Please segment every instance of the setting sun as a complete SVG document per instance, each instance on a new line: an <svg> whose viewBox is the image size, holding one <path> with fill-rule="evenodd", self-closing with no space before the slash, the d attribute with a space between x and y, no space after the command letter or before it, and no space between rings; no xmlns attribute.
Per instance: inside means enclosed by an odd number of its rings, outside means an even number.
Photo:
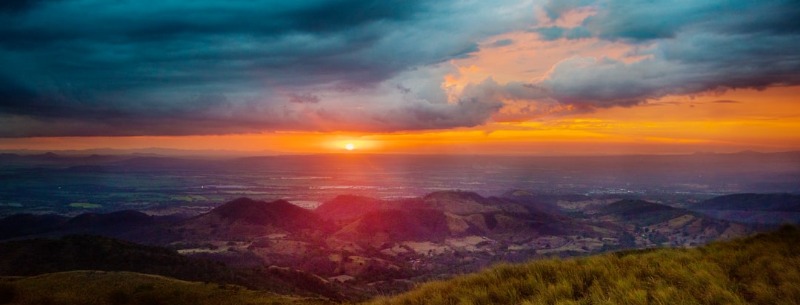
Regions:
<svg viewBox="0 0 800 305"><path fill-rule="evenodd" d="M349 143L345 144L344 148L349 151L351 151L355 149L355 145L352 143Z"/></svg>

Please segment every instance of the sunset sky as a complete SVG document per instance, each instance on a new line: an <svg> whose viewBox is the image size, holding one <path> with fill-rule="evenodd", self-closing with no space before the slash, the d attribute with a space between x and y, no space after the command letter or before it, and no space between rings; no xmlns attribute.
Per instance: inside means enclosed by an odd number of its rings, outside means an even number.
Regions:
<svg viewBox="0 0 800 305"><path fill-rule="evenodd" d="M225 150L280 153L336 153L352 143L354 151L376 153L436 153L556 155L670 153L800 150L800 6L794 0L640 1L601 0L537 1L423 1L363 0L251 1L15 0L0 2L0 150L63 150L101 148L133 149L155 147L197 150Z"/></svg>

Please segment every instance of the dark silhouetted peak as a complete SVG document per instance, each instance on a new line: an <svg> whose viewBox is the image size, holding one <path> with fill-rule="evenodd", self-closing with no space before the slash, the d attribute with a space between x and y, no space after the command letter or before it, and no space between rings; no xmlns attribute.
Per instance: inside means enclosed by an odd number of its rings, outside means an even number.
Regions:
<svg viewBox="0 0 800 305"><path fill-rule="evenodd" d="M514 189L515 190L510 190L502 194L503 197L531 197L535 194L524 190Z"/></svg>
<svg viewBox="0 0 800 305"><path fill-rule="evenodd" d="M796 195L785 193L770 193L766 194L746 193L741 194L735 194L716 197L697 204L695 207L699 209L712 210L730 210L753 211L775 211L800 212L800 195Z"/></svg>
<svg viewBox="0 0 800 305"><path fill-rule="evenodd" d="M289 217L298 214L302 214L302 208L293 205L287 201L283 200L278 200L270 202L258 201L248 198L238 198L212 210L210 213L218 215L224 218L232 219L245 220L254 223L268 223L273 222L282 216Z"/></svg>
<svg viewBox="0 0 800 305"><path fill-rule="evenodd" d="M662 211L666 211L681 210L676 208L665 205L642 200L630 199L622 199L624 200L617 201L606 206L601 209L603 213L610 214L628 215L629 216L645 213L650 213Z"/></svg>
<svg viewBox="0 0 800 305"><path fill-rule="evenodd" d="M641 200L625 199L610 204L600 209L600 214L610 215L618 218L623 221L629 221L636 224L643 225L651 225L664 222L682 216L689 215L698 218L707 218L700 214L688 210L651 202Z"/></svg>
<svg viewBox="0 0 800 305"><path fill-rule="evenodd" d="M237 222L241 222L253 225L273 226L288 229L296 229L307 228L324 229L326 226L319 216L309 210L303 208L295 205L285 200L277 200L269 202L263 201L259 201L248 198L238 198L212 210L206 214L198 216L199 219L211 215L218 217L229 223Z"/></svg>

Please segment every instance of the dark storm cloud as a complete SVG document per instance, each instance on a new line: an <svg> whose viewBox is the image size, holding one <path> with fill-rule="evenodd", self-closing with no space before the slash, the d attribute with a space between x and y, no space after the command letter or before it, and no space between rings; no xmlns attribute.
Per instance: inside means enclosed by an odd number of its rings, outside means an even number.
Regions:
<svg viewBox="0 0 800 305"><path fill-rule="evenodd" d="M590 6L597 13L573 28L535 27L533 4L526 1L322 0L290 1L194 1L14 0L0 3L0 136L137 135L219 134L276 130L355 130L388 131L447 128L480 125L491 119L507 101L546 100L586 108L634 105L669 94L689 94L720 88L764 88L775 85L800 85L800 7L792 1L649 1L646 5L633 1L603 0L552 1L540 7L549 18L557 19L577 7ZM494 35L514 31L537 31L547 40L595 38L638 46L632 55L645 59L633 62L577 57L561 61L543 81L526 85L527 79L500 85L491 81L470 85L455 99L445 93L441 85L451 60L471 56ZM516 43L506 38L483 46L502 47Z"/></svg>
<svg viewBox="0 0 800 305"><path fill-rule="evenodd" d="M4 1L0 1L0 14L5 13L15 13L26 10L30 9L43 2L47 1L49 0L6 0Z"/></svg>
<svg viewBox="0 0 800 305"><path fill-rule="evenodd" d="M419 129L417 117L462 116L436 119L424 125L430 128L444 128L477 122L491 115L495 106L479 107L468 102L451 104L440 97L431 100L405 99L374 89L400 73L471 55L484 38L519 27L524 14L509 15L501 10L519 4L508 1L491 4L466 1L381 0L231 1L167 1L32 0L26 1L4 1L0 6L0 115L7 124L0 125L0 136L218 134L282 129L295 130L375 129L382 130ZM373 119L391 111L398 118L387 122ZM361 109L357 118L349 108ZM367 94L376 94L372 100L361 98ZM351 95L329 98L342 92Z"/></svg>
<svg viewBox="0 0 800 305"><path fill-rule="evenodd" d="M44 1L11 1L2 5L20 14L8 16L3 22L5 26L0 32L5 37L4 44L24 46L29 42L44 43L78 39L112 39L149 40L172 39L180 36L240 33L259 36L272 36L295 32L312 33L330 33L350 29L374 22L397 21L409 21L414 15L427 9L421 0L404 1L398 0L376 1L344 0L322 1L287 1L283 2L267 1L168 1L145 3L138 1L96 1L84 2L72 0Z"/></svg>
<svg viewBox="0 0 800 305"><path fill-rule="evenodd" d="M91 89L106 86L151 86L165 83L195 83L202 77L207 81L215 76L196 74L213 73L227 80L271 76L272 80L294 84L305 79L307 83L337 80L359 83L380 80L395 72L400 65L433 62L461 55L473 46L470 42L448 53L446 49L432 58L403 58L394 66L381 64L359 52L374 46L386 32L402 26L416 14L428 10L418 1L293 1L289 2L259 1L222 1L168 2L147 5L134 1L102 1L89 5L76 1L45 2L31 10L0 19L0 44L5 50L25 56L32 60L45 60L42 73L49 77L69 77ZM110 78L111 84L98 84Z"/></svg>
<svg viewBox="0 0 800 305"><path fill-rule="evenodd" d="M632 55L641 56L645 59L629 63L611 59L573 58L564 61L555 67L549 78L538 84L551 91L551 97L562 103L591 107L629 106L672 94L691 94L711 90L721 90L733 88L750 88L761 89L776 85L800 85L800 8L795 1L689 1L661 0L649 2L609 0L590 3L597 10L596 14L585 19L581 26L571 29L553 27L537 29L545 39L573 38L564 33L579 29L600 39L624 42L640 46ZM572 2L573 6L568 6L559 1L552 1L548 14L555 19L570 10L588 4L580 1Z"/></svg>
<svg viewBox="0 0 800 305"><path fill-rule="evenodd" d="M716 0L712 1L663 0L643 2L638 1L613 0L605 1L598 14L588 17L584 22L584 26L598 36L609 39L647 40L665 38L673 38L680 33L698 31L725 34L759 34L770 35L784 33L796 33L800 27L800 8L795 0L735 1Z"/></svg>

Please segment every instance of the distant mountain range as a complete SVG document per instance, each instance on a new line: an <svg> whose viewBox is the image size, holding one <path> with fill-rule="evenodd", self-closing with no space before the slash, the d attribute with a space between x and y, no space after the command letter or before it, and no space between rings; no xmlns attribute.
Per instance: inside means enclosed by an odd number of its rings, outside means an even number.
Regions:
<svg viewBox="0 0 800 305"><path fill-rule="evenodd" d="M580 234L590 236L617 226L633 225L641 228L652 227L669 222L689 224L694 220L702 220L705 225L727 226L722 220L704 216L716 211L800 213L800 196L789 194L738 194L716 197L684 209L640 200L621 200L585 209L583 217L564 210L556 202L579 202L589 199L578 196L565 196L557 198L521 192L510 192L502 197L484 197L472 192L457 191L435 192L419 198L386 201L362 196L343 195L326 202L311 211L282 200L268 202L242 198L228 202L206 213L189 218L176 216L152 216L136 211L123 211L108 213L87 213L72 217L24 214L14 215L0 220L0 239L18 238L28 236L55 236L71 234L97 234L154 244L213 238L246 240L273 234L282 234L305 238L312 236L319 238L349 239L357 243L386 233L387 241L422 240L437 240L476 235L512 240L521 235L530 237Z"/></svg>
<svg viewBox="0 0 800 305"><path fill-rule="evenodd" d="M441 191L416 198L388 200L349 195L339 196L312 210L301 208L285 200L265 201L241 198L227 202L207 212L191 217L152 216L136 211L122 211L110 213L85 213L74 217L23 214L0 219L0 238L12 241L0 244L0 274L33 274L13 270L25 268L39 272L65 271L83 268L117 271L142 271L145 266L136 267L136 255L154 256L170 265L181 260L215 261L225 263L232 270L254 270L282 275L292 288L299 278L303 288L316 294L337 297L335 290L362 297L408 289L413 282L481 269L498 261L524 261L539 257L584 255L618 249L700 245L716 240L745 236L767 227L718 218L694 207L746 208L756 211L788 213L796 208L796 196L784 194L744 194L718 197L684 208L635 199L600 199L577 195L543 195L515 190L498 197L485 197L473 192ZM139 246L97 237L70 237L54 239L73 234L101 235L150 245ZM130 268L107 268L102 266L122 266L125 255L133 255ZM182 273L146 272L186 278ZM113 254L115 248L131 254ZM165 270L183 270L164 266Z"/></svg>

